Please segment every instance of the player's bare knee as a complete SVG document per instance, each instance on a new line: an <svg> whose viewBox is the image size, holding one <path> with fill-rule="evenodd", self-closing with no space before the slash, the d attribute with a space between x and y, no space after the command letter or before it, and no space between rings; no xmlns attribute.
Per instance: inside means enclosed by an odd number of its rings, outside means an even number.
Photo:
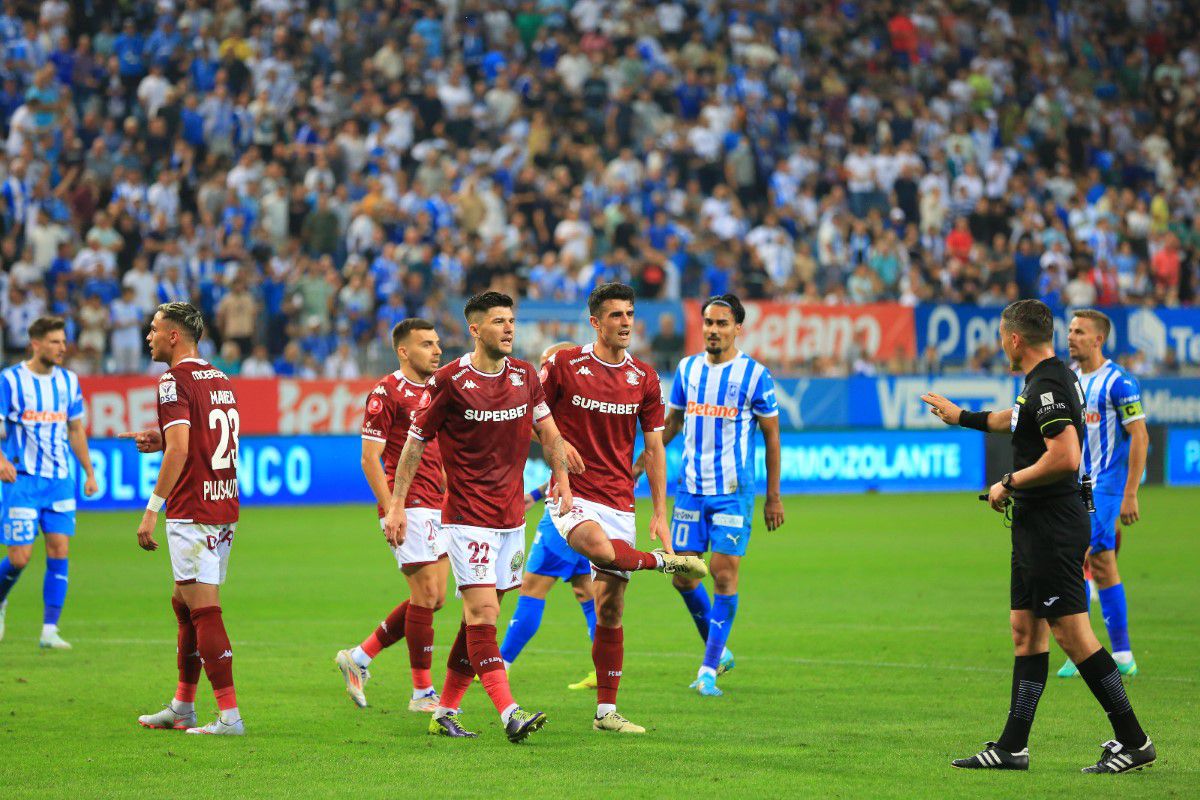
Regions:
<svg viewBox="0 0 1200 800"><path fill-rule="evenodd" d="M597 623L605 627L616 627L620 626L623 615L623 601L614 599L597 605L596 611L597 615Z"/></svg>
<svg viewBox="0 0 1200 800"><path fill-rule="evenodd" d="M1115 551L1108 550L1090 553L1088 557L1088 562L1092 572L1093 578L1099 588L1108 588L1120 582L1115 555Z"/></svg>
<svg viewBox="0 0 1200 800"><path fill-rule="evenodd" d="M699 579L690 579L675 574L672 578L672 583L677 590L681 592L690 592L697 588L701 582Z"/></svg>
<svg viewBox="0 0 1200 800"><path fill-rule="evenodd" d="M8 550L8 559L13 566L18 569L23 569L29 562L31 555L30 548L24 547L13 547Z"/></svg>
<svg viewBox="0 0 1200 800"><path fill-rule="evenodd" d="M47 557L52 558L60 559L68 557L69 547L69 541L64 537L53 537L47 536L46 541L46 551Z"/></svg>
<svg viewBox="0 0 1200 800"><path fill-rule="evenodd" d="M589 587L573 585L573 592L577 602L584 603L592 599L592 595Z"/></svg>

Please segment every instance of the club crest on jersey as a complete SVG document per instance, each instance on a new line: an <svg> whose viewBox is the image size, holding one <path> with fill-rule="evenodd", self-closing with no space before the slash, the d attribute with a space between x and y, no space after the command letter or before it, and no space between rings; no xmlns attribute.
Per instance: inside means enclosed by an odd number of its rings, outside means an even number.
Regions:
<svg viewBox="0 0 1200 800"><path fill-rule="evenodd" d="M168 403L177 402L178 398L177 393L177 383L173 380L161 381L158 385L159 402Z"/></svg>
<svg viewBox="0 0 1200 800"><path fill-rule="evenodd" d="M638 386L640 382L640 376L633 370L629 370L625 373L625 377L628 384L632 386Z"/></svg>
<svg viewBox="0 0 1200 800"><path fill-rule="evenodd" d="M383 399L377 395L372 394L369 398L367 406L367 413L373 416L379 413L383 410Z"/></svg>
<svg viewBox="0 0 1200 800"><path fill-rule="evenodd" d="M508 377L513 386L518 387L524 385L524 381L523 377L519 374L510 371Z"/></svg>

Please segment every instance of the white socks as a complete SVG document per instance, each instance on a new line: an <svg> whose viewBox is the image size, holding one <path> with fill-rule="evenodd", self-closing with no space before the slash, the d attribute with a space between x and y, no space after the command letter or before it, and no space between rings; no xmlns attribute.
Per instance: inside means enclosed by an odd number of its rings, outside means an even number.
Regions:
<svg viewBox="0 0 1200 800"><path fill-rule="evenodd" d="M351 657L355 664L364 669L368 667L372 660L370 656L365 653L361 646L356 646L351 652Z"/></svg>
<svg viewBox="0 0 1200 800"><path fill-rule="evenodd" d="M701 666L697 672L698 677L702 677L706 675L709 675L715 678L716 676L716 671L709 667Z"/></svg>
<svg viewBox="0 0 1200 800"><path fill-rule="evenodd" d="M416 700L421 699L434 693L434 687L431 686L420 689L413 688L412 699Z"/></svg>
<svg viewBox="0 0 1200 800"><path fill-rule="evenodd" d="M507 725L512 715L519 707L517 703L512 703L501 712L500 717L503 724Z"/></svg>
<svg viewBox="0 0 1200 800"><path fill-rule="evenodd" d="M236 706L226 710L220 711L220 719L224 724L231 725L235 723L241 719L239 710Z"/></svg>
<svg viewBox="0 0 1200 800"><path fill-rule="evenodd" d="M616 711L616 704L597 704L596 717L598 719L602 718L606 715Z"/></svg>
<svg viewBox="0 0 1200 800"><path fill-rule="evenodd" d="M665 562L662 554L657 552L652 553L657 563L656 569L660 570L664 568Z"/></svg>
<svg viewBox="0 0 1200 800"><path fill-rule="evenodd" d="M185 716L194 713L194 703L188 703L173 699L170 704L171 710L178 716Z"/></svg>
<svg viewBox="0 0 1200 800"><path fill-rule="evenodd" d="M1121 665L1127 665L1133 661L1133 655L1131 651L1117 651L1112 653L1112 656L1115 662Z"/></svg>
<svg viewBox="0 0 1200 800"><path fill-rule="evenodd" d="M53 635L58 633L58 626L55 624L44 624L42 630L42 637L45 638Z"/></svg>

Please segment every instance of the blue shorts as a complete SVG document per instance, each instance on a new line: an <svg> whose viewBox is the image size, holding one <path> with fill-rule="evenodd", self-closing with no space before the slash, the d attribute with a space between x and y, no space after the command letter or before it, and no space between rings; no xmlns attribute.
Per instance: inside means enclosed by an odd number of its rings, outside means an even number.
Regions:
<svg viewBox="0 0 1200 800"><path fill-rule="evenodd" d="M677 552L687 551L701 553L708 551L740 557L746 553L750 536L755 496L751 493L740 493L717 495L697 495L681 490L676 492L671 523L673 546Z"/></svg>
<svg viewBox="0 0 1200 800"><path fill-rule="evenodd" d="M2 520L2 543L8 546L33 544L40 529L44 532L71 536L75 533L76 519L75 481L71 478L48 478L19 472L15 483L5 487Z"/></svg>
<svg viewBox="0 0 1200 800"><path fill-rule="evenodd" d="M525 570L535 574L557 578L567 581L578 575L586 575L591 573L591 565L587 558L573 551L556 529L547 509L540 520L531 546L529 550Z"/></svg>
<svg viewBox="0 0 1200 800"><path fill-rule="evenodd" d="M1091 535L1090 546L1092 552L1097 552L1116 549L1116 525L1119 520L1122 497L1118 495L1094 493L1093 498L1096 511L1089 515L1091 520Z"/></svg>

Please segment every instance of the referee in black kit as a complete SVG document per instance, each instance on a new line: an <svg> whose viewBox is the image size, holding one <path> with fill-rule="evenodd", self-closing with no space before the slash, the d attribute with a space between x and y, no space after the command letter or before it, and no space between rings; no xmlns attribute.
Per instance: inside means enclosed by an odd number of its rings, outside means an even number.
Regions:
<svg viewBox="0 0 1200 800"><path fill-rule="evenodd" d="M1100 761L1081 770L1086 773L1113 774L1143 768L1156 760L1155 748L1136 718L1114 660L1095 637L1089 621L1083 568L1090 537L1090 524L1078 474L1083 436L1083 392L1074 373L1053 352L1053 316L1048 306L1037 300L1020 300L1003 309L999 339L1013 371L1026 373L1025 385L1011 411L967 412L940 395L929 393L921 397L943 422L993 433L1011 432L1014 470L991 487L986 499L995 511L1003 513L1012 501L1011 603L1010 620L1015 651L1010 708L1002 735L978 754L951 762L956 768L1028 770L1028 740L1036 708L1047 681L1050 632L1072 661L1109 717L1115 739L1104 744Z"/></svg>

